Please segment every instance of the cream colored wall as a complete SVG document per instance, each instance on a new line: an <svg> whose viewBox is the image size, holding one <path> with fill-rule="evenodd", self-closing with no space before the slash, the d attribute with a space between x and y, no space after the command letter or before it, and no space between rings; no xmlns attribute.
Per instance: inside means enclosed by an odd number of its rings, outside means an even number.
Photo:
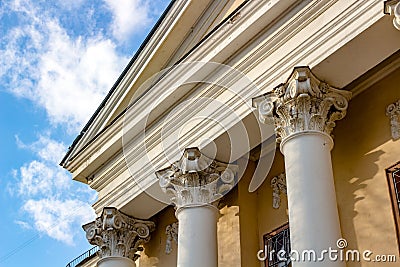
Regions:
<svg viewBox="0 0 400 267"><path fill-rule="evenodd" d="M400 98L400 69L369 88L350 102L347 117L338 123L334 131L335 147L332 152L332 157L339 212L341 221L343 237L347 239L349 244L348 249L370 250L376 254L393 254L398 255L398 244L386 176L385 169L400 160L400 141L391 141L389 118L385 114L386 107ZM240 210L240 223L242 266L262 266L255 256L258 250L262 248L263 244L262 236L272 231L288 221L286 196L281 195L281 207L277 209L272 208L272 189L270 185L271 178L284 171L284 162L282 154L277 150L273 166L264 183L255 193L248 193L248 185L257 163L250 162L245 174L238 186L238 202ZM347 266L375 266L379 263L359 262L348 262ZM384 263L390 266L397 266L398 263Z"/></svg>
<svg viewBox="0 0 400 267"><path fill-rule="evenodd" d="M286 195L281 194L281 206L277 209L273 208L273 192L270 183L272 178L284 172L284 164L283 155L277 149L275 156L274 163L265 181L261 187L257 190L258 196L258 203L257 207L258 219L258 225L260 236L261 237L266 234L271 232L277 228L288 222L288 218L287 199ZM260 243L260 247L262 247L264 243ZM262 239L259 240L262 242Z"/></svg>
<svg viewBox="0 0 400 267"><path fill-rule="evenodd" d="M334 132L335 147L332 152L332 156L338 205L343 237L348 240L348 249L370 250L377 254L393 254L398 255L399 248L395 230L395 224L392 210L385 169L400 160L400 140L392 142L391 137L389 118L385 115L386 106L400 99L400 69L399 69L356 97L349 103L348 114L343 120L338 122ZM347 266L377 266L379 263L351 262ZM393 264L385 263L389 266L398 266L398 264Z"/></svg>
<svg viewBox="0 0 400 267"><path fill-rule="evenodd" d="M220 211L220 215L217 226L218 250L218 267L233 267L240 266L241 260L241 247L240 232L239 207L237 202L238 198L238 192L237 188L235 188L225 196L220 202L219 207Z"/></svg>
<svg viewBox="0 0 400 267"><path fill-rule="evenodd" d="M279 209L274 209L272 205L272 189L270 185L271 178L284 172L284 166L283 157L281 153L277 151L272 167L267 177L264 182L256 192L248 193L248 187L257 163L250 161L243 177L238 185L238 200L240 211L240 225L242 266L250 267L257 266L264 266L264 263L257 260L257 252L264 247L263 240L264 235L271 232L277 228L288 222L287 209L287 197L281 194L281 205Z"/></svg>
<svg viewBox="0 0 400 267"><path fill-rule="evenodd" d="M141 254L138 266L141 267L169 267L176 266L177 252L177 244L172 240L172 252L168 256L165 252L167 235L166 237L165 230L167 225L171 224L177 221L174 215L175 211L173 207L169 206L151 219L156 223L156 230L152 232L150 242L144 245L145 250Z"/></svg>
<svg viewBox="0 0 400 267"><path fill-rule="evenodd" d="M257 193L248 193L248 186L256 166L254 162L250 161L244 174L244 175L238 184L238 195L239 211L241 251L241 266L259 266L259 262L256 256L259 249L260 249L258 240L259 238L258 225L257 202Z"/></svg>

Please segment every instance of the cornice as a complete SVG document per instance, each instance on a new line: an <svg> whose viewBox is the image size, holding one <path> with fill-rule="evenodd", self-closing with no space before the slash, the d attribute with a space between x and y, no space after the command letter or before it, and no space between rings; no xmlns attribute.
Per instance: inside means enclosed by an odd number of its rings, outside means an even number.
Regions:
<svg viewBox="0 0 400 267"><path fill-rule="evenodd" d="M116 111L115 110L119 105L118 103L123 100L125 95L129 92L129 89L135 82L153 57L154 52L162 45L163 41L168 35L168 34L174 27L180 18L182 13L185 11L192 1L176 1L169 11L169 13L162 22L160 26L157 28L152 37L140 53L129 69L126 74L122 79L117 88L108 100L106 106L102 109L94 120L89 128L74 150L71 155L73 157L75 153L81 149L83 145L87 143L90 139L94 137L94 134L98 132L105 127L108 122L107 118Z"/></svg>
<svg viewBox="0 0 400 267"><path fill-rule="evenodd" d="M243 26L249 27L254 25L251 23L247 23L247 25L242 25L247 18L247 17L256 12L257 17L260 17L265 8L269 9L273 4L266 5L264 1L251 1L244 8L242 12L247 14L246 16L242 15L239 19L235 21L235 25L232 23L228 23L213 34L209 39L205 40L205 48L200 49L203 53L216 55L215 54L219 51L223 50L223 47L215 48L214 45L221 42L214 40L223 40L223 39L232 41L233 37L232 35L234 30L244 33L247 29ZM68 170L75 172L79 166L84 165L85 167L91 164L93 156L105 143L109 143L108 141L112 135L120 133L123 117L122 115L120 118L116 120L114 124L107 128L104 133L97 138L92 144L81 151L80 154L76 155L73 161L69 163ZM156 90L151 90L148 94L143 96L142 98L138 100L136 106L141 106L143 111L145 106L151 104L152 100L158 98L158 94L154 92ZM198 54L196 49L185 61L191 62L192 61L207 61L207 58L202 57L202 54ZM251 62L260 57L260 53L265 52L261 50L256 53L249 56L245 61ZM284 10L289 5L298 1L293 0L291 1L284 1L287 5L280 7ZM74 175L77 180L85 181L81 175L78 169L78 175ZM321 9L318 4L315 8L309 11L314 12ZM164 83L163 86L168 86L176 81L172 80L168 83ZM229 43L225 43L224 47L229 49ZM269 47L264 47L265 51L271 48ZM283 37L286 33L286 31L281 33ZM262 10L259 6L265 6ZM239 32L233 35L238 36ZM269 20L273 20L272 15ZM210 50L216 50L211 53ZM210 59L213 61L218 61L214 59ZM276 3L280 1L272 1ZM147 99L147 101L143 101L143 99ZM82 164L84 160L86 164ZM140 109L134 112L139 112ZM122 138L120 135L118 139ZM177 80L180 77L176 77ZM255 19L251 20L254 22Z"/></svg>
<svg viewBox="0 0 400 267"><path fill-rule="evenodd" d="M363 31L383 16L379 1L364 1L355 3L339 1L299 1L270 1L268 6L267 1L250 1L240 12L240 16L235 22L227 23L214 33L183 61L220 61L244 71L248 76L254 79L259 86L258 90L245 92L248 99L256 95L267 92L271 88L282 82L282 77L287 77L293 66L303 61L311 62L311 67L319 63L330 54ZM120 208L156 181L153 170L142 167L136 168L135 179L127 179L122 181L105 196L94 205L97 211L102 207L114 202ZM120 126L112 126L104 132L104 136L95 141L76 158L75 166L81 165L91 159L89 155L106 151L113 145L110 140L115 140L121 148L121 133L122 117L115 123ZM221 130L213 129L212 125L205 121L183 137L182 145L191 146L195 140L211 132L215 137L222 134ZM313 30L306 27L316 22L317 18L335 4L339 4L344 8L331 15L331 19L322 27ZM150 91L140 99L133 107L135 113L143 117L143 107L150 104L152 100L159 97L156 89ZM157 149L160 145L157 139L160 129L154 118L148 130L149 136L146 141L150 148ZM223 92L209 85L208 89L202 87L192 88L191 92L197 97L205 96L209 97L222 96ZM242 119L250 113L234 103L241 103L237 98L229 96L225 98ZM289 5L295 3L299 4L293 11L286 12L279 25L273 20L287 8L284 4ZM108 173L122 172L123 167L123 156L118 156L119 169L112 170ZM175 77L171 77L161 84L159 88L172 84ZM156 167L163 168L166 163L160 158L155 158L160 160ZM218 110L220 119L227 114L222 110ZM140 146L137 139L133 138L132 145ZM140 159L142 155L129 155L133 159ZM297 37L298 44L294 45L289 42ZM250 38L248 34L259 32L254 38ZM166 113L160 111L159 119ZM236 121L226 123L232 126ZM169 108L176 103L168 103ZM254 42L245 44L249 39ZM114 153L121 153L120 149ZM285 50L291 50L285 54ZM199 105L199 109L205 108ZM166 147L167 153L170 148ZM137 182L141 183L139 188Z"/></svg>
<svg viewBox="0 0 400 267"><path fill-rule="evenodd" d="M221 38L227 40L227 38L232 41L233 35L233 29L237 29L238 32L246 32L247 28L253 24L247 22L246 28L242 25L245 18L244 16L243 19L235 21L235 23L228 21L225 25L221 27L205 40L201 44L206 43L207 51L216 50L210 53L202 49L200 50L207 54L214 55L219 51L218 53L224 48L230 45L227 43L215 50L214 44L220 43ZM269 9L279 4L281 7L280 13L293 3L298 2L298 0L281 1L275 0L268 3L267 5L265 1L250 1L245 7L244 12L252 14L258 11L257 18L264 14L259 12L265 9ZM119 86L125 88L125 90L116 90L119 91L127 92L128 87L125 85L134 83L134 80L128 80L138 76L134 71L141 71L144 65L143 60L136 60L137 64L143 64L141 65L133 65ZM211 59L206 56L196 54L196 50L194 50L185 61L212 61L219 62L222 60ZM73 160L77 163L69 162L67 169L73 172L76 170L76 165L81 165L82 163L80 159L84 159L86 157L79 157L77 154ZM93 148L85 147L79 154L93 154ZM147 58L143 55L149 56L151 52L151 47L155 48L150 44L148 50L142 52L143 56L140 58ZM171 14L169 24L159 28L168 29L167 25L172 26L173 21L170 21L176 17ZM86 143L90 135L89 131L79 143ZM102 114L110 114L103 109L97 120L101 121ZM176 7L170 12L173 13L183 8L184 7ZM157 38L161 38L166 35L157 32ZM113 96L110 101L111 101L109 106L113 106L113 99L118 99ZM156 41L152 42L155 45L159 45L161 40ZM84 149L91 152L89 153L85 153ZM239 33L235 33L234 36L240 35ZM94 128L91 132L97 132ZM99 124L94 121L93 125ZM220 31L224 36L218 34ZM188 1L177 1L180 2L190 2ZM231 28L232 30L228 31L227 28ZM282 7L282 2L286 3ZM260 6L265 6L261 10ZM145 94L142 98L146 98ZM193 58L194 55L197 58ZM153 97L148 95L146 96ZM270 20L272 20L271 16Z"/></svg>
<svg viewBox="0 0 400 267"><path fill-rule="evenodd" d="M370 71L373 72L369 75L365 75L368 77L360 77L360 79L354 81L354 85L353 83L349 85L349 89L352 93L353 94L353 98L372 86L374 84L390 74L399 68L400 68L400 51L395 55L395 59L389 58L389 62L386 62L387 60L381 64L380 64L375 68Z"/></svg>

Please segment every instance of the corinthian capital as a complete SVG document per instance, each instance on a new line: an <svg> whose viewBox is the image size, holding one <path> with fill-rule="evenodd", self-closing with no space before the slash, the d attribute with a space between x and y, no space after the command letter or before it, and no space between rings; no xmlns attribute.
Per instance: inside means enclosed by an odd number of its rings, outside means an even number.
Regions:
<svg viewBox="0 0 400 267"><path fill-rule="evenodd" d="M168 168L156 172L162 190L170 196L172 201L178 208L186 206L210 204L217 200L230 190L235 184L235 174L237 170L237 165L227 164L208 158L201 153L198 148L189 148L184 151L183 157Z"/></svg>
<svg viewBox="0 0 400 267"><path fill-rule="evenodd" d="M99 256L102 258L113 256L125 257L135 261L140 256L135 252L143 250L139 246L149 241L150 239L150 234L155 228L155 224L150 221L145 221L132 218L120 212L114 208L104 208L102 215L92 222L82 226L86 234L86 236L90 244L99 246Z"/></svg>
<svg viewBox="0 0 400 267"><path fill-rule="evenodd" d="M389 0L384 2L384 10L385 14L392 16L393 16L393 23L394 27L398 30L400 30L400 0Z"/></svg>
<svg viewBox="0 0 400 267"><path fill-rule="evenodd" d="M332 130L335 126L335 121L341 119L345 116L349 101L351 97L351 92L342 90L336 89L316 78L308 67L295 67L287 82L276 87L271 92L253 99L253 106L258 108L260 121L264 123L274 124L278 142L291 135L299 132L310 131L318 131L330 135Z"/></svg>

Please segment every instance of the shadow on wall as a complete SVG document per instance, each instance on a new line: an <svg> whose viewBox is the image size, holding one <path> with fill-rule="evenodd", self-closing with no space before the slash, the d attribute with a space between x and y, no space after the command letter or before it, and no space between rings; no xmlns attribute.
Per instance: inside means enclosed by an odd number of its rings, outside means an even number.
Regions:
<svg viewBox="0 0 400 267"><path fill-rule="evenodd" d="M144 250L141 254L139 261L139 267L163 267L176 266L177 262L177 245L173 240L171 243L172 249L170 254L166 254L166 246L167 236L165 231L167 226L177 221L174 208L172 206L168 206L162 211L150 219L156 223L156 230L151 234L151 238L149 242L144 245Z"/></svg>
<svg viewBox="0 0 400 267"><path fill-rule="evenodd" d="M240 228L239 214L238 197L238 190L236 186L226 195L219 201L218 207L220 211L220 216L218 222L217 234L218 240L218 267L232 267L240 265L241 259L241 251Z"/></svg>
<svg viewBox="0 0 400 267"><path fill-rule="evenodd" d="M348 249L371 250L375 253L397 253L397 243L389 193L385 172L385 168L394 163L396 156L396 146L391 139L389 119L385 114L386 106L400 98L400 91L393 86L399 82L400 69L358 95L349 104L348 114L343 120L338 122L334 132L335 147L332 152L333 167L338 205L343 237L348 240ZM366 262L349 262L347 266L365 266Z"/></svg>

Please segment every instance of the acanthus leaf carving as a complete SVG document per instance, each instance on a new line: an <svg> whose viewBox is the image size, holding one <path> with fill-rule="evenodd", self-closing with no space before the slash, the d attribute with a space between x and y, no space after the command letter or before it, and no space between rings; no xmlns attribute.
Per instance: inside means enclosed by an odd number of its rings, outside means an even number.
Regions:
<svg viewBox="0 0 400 267"><path fill-rule="evenodd" d="M170 196L172 202L177 208L185 206L211 204L219 199L226 193L233 188L236 182L235 177L238 166L233 164L227 164L209 158L202 154L198 148L187 148L180 160L174 163L170 167L156 172L161 187L164 192Z"/></svg>
<svg viewBox="0 0 400 267"><path fill-rule="evenodd" d="M277 142L280 142L287 137L293 134L306 131L316 131L325 133L330 135L335 125L335 121L342 119L346 114L348 103L351 97L351 92L334 88L328 84L317 79L308 67L295 67L287 82L276 87L271 92L253 99L253 106L258 108L260 121L264 123L274 123L277 136Z"/></svg>
<svg viewBox="0 0 400 267"><path fill-rule="evenodd" d="M86 234L86 236L90 244L99 246L98 256L102 258L113 256L125 257L135 261L139 256L137 252L143 249L139 247L150 240L150 234L155 228L154 222L141 220L130 217L114 208L104 208L101 216L92 222L82 226Z"/></svg>

